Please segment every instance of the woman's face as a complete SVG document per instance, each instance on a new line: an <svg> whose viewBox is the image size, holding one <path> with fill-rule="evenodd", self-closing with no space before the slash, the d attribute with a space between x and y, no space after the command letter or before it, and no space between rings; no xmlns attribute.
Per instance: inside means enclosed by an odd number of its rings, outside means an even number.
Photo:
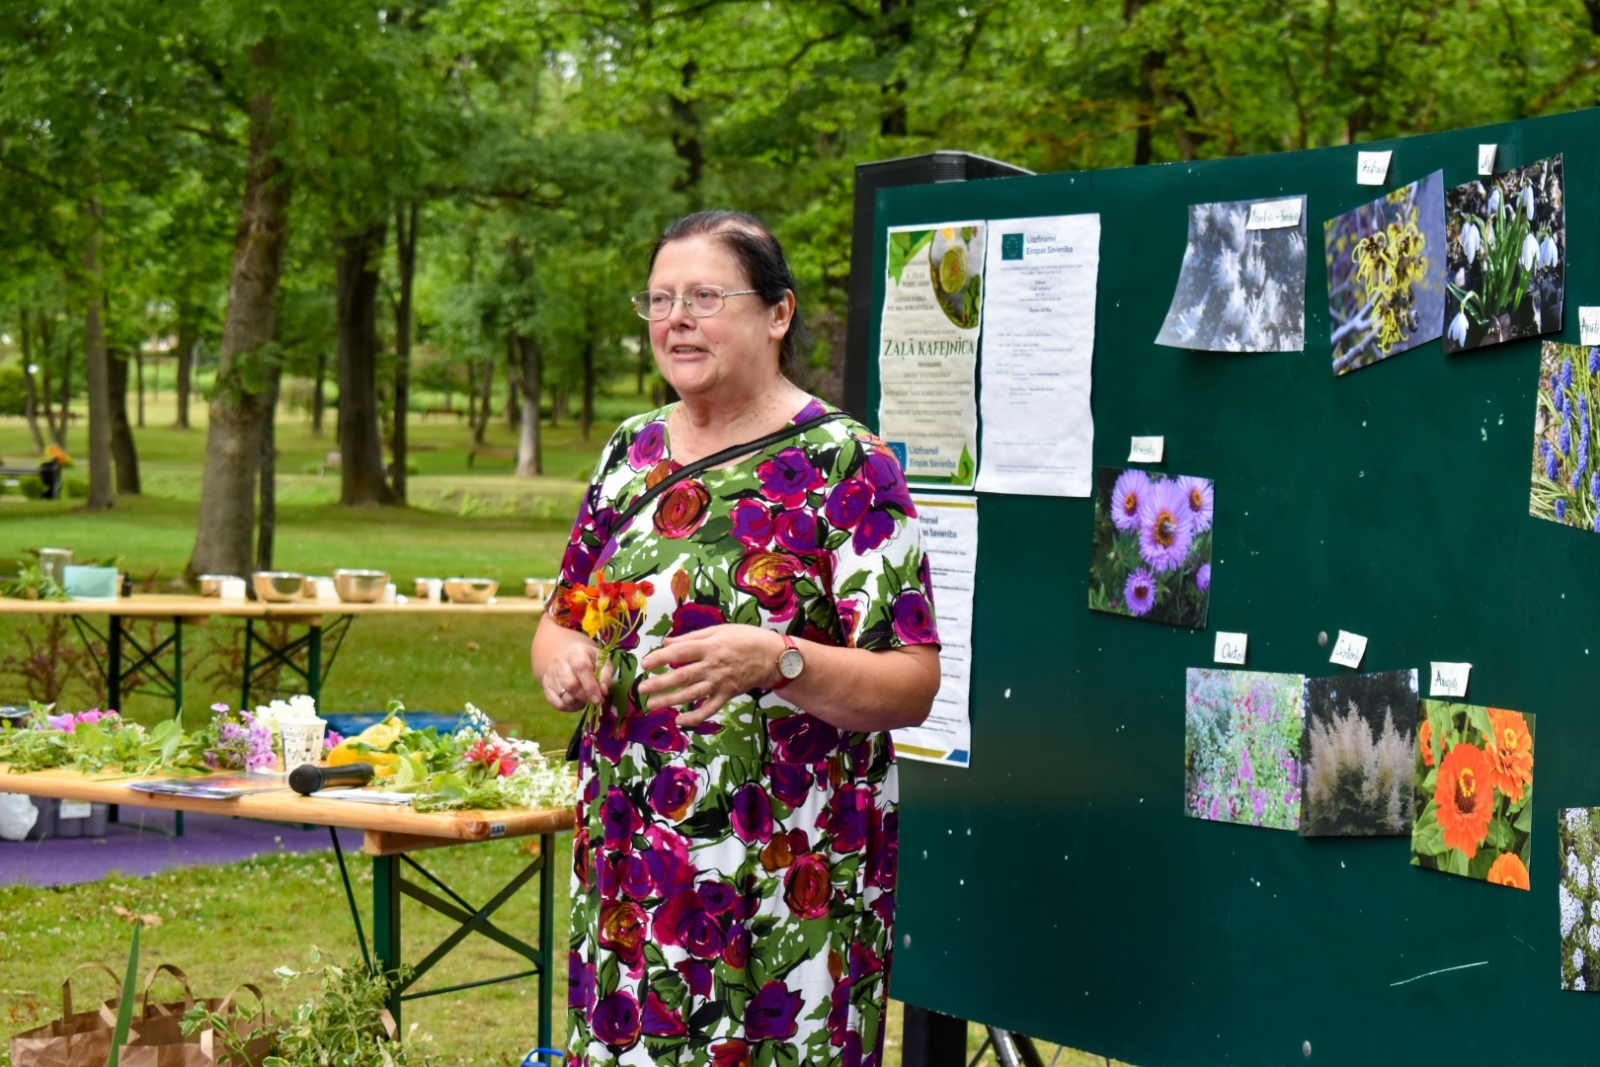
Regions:
<svg viewBox="0 0 1600 1067"><path fill-rule="evenodd" d="M722 311L713 316L694 318L678 300L667 318L649 323L652 348L660 372L680 395L691 400L721 393L736 395L758 392L778 375L779 352L793 312L793 296L770 308L756 294L728 298ZM749 289L751 284L731 252L713 236L693 236L670 242L659 251L647 287L680 295L699 285L717 285L729 294Z"/></svg>

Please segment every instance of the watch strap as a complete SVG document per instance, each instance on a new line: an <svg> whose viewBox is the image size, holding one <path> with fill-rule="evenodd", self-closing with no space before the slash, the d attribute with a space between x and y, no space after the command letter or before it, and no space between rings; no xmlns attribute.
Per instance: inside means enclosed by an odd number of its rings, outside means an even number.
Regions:
<svg viewBox="0 0 1600 1067"><path fill-rule="evenodd" d="M768 690L774 692L783 688L792 680L783 674L781 666L781 661L784 655L789 651L799 652L798 646L794 639L788 634L781 634L781 638L786 646L784 652L780 653L778 664L778 681Z"/></svg>

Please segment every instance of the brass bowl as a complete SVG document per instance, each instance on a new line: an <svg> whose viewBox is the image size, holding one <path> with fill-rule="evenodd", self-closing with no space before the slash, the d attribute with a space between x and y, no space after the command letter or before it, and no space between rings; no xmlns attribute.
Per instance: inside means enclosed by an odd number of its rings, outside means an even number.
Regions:
<svg viewBox="0 0 1600 1067"><path fill-rule="evenodd" d="M231 575L207 574L198 576L200 594L204 597L220 597L222 594L223 582L235 578Z"/></svg>
<svg viewBox="0 0 1600 1067"><path fill-rule="evenodd" d="M457 577L444 579L444 593L452 603L485 603L494 598L498 589L498 581L482 578L465 578Z"/></svg>
<svg viewBox="0 0 1600 1067"><path fill-rule="evenodd" d="M335 589L341 601L349 603L373 603L382 599L389 583L389 573L384 571L357 569L340 569L334 571L332 576Z"/></svg>
<svg viewBox="0 0 1600 1067"><path fill-rule="evenodd" d="M557 579L526 578L524 585L525 595L530 599L547 600L557 583Z"/></svg>
<svg viewBox="0 0 1600 1067"><path fill-rule="evenodd" d="M253 572L252 585L258 599L266 602L277 603L299 602L305 595L306 576L302 573L270 571Z"/></svg>

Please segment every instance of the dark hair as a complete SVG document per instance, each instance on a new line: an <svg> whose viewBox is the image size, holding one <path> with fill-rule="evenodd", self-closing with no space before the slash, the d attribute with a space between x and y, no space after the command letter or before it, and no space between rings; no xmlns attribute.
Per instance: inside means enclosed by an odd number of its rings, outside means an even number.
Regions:
<svg viewBox="0 0 1600 1067"><path fill-rule="evenodd" d="M680 218L668 226L654 246L650 258L651 271L662 248L673 241L700 236L713 237L722 243L738 262L750 286L769 308L778 305L786 292L798 293L798 284L787 262L782 246L767 226L755 216L741 212L714 210L697 212ZM797 305L780 348L780 368L786 372L795 369L807 338Z"/></svg>

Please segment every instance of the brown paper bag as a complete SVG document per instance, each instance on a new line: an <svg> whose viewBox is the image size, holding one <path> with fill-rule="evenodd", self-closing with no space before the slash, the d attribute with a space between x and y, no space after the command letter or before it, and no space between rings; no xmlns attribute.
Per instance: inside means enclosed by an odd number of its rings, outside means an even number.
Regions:
<svg viewBox="0 0 1600 1067"><path fill-rule="evenodd" d="M147 977L143 998L144 1010L132 1025L128 1042L119 1051L119 1067L217 1067L219 1061L228 1061L228 1067L258 1067L270 1052L276 1023L267 1013L261 991L252 983L243 984L222 998L195 999L183 971L169 964L162 964ZM185 1013L198 1005L225 1017L237 1016L236 995L240 989L249 990L256 998L259 1008L256 1016L233 1025L235 1033L246 1039L246 1064L232 1064L232 1053L226 1042L209 1026L187 1035L182 1032ZM163 969L177 978L184 987L185 1001L162 1004L152 1003L149 988Z"/></svg>
<svg viewBox="0 0 1600 1067"><path fill-rule="evenodd" d="M120 1003L120 978L108 967L99 963L84 963L70 972L62 986L62 1016L60 1020L38 1028L20 1033L10 1039L10 1054L13 1067L104 1067L109 1055L111 1038L116 1022L116 1006ZM94 1010L75 1013L73 1009L70 984L73 977L87 969L100 970L109 976L119 991L119 996Z"/></svg>

